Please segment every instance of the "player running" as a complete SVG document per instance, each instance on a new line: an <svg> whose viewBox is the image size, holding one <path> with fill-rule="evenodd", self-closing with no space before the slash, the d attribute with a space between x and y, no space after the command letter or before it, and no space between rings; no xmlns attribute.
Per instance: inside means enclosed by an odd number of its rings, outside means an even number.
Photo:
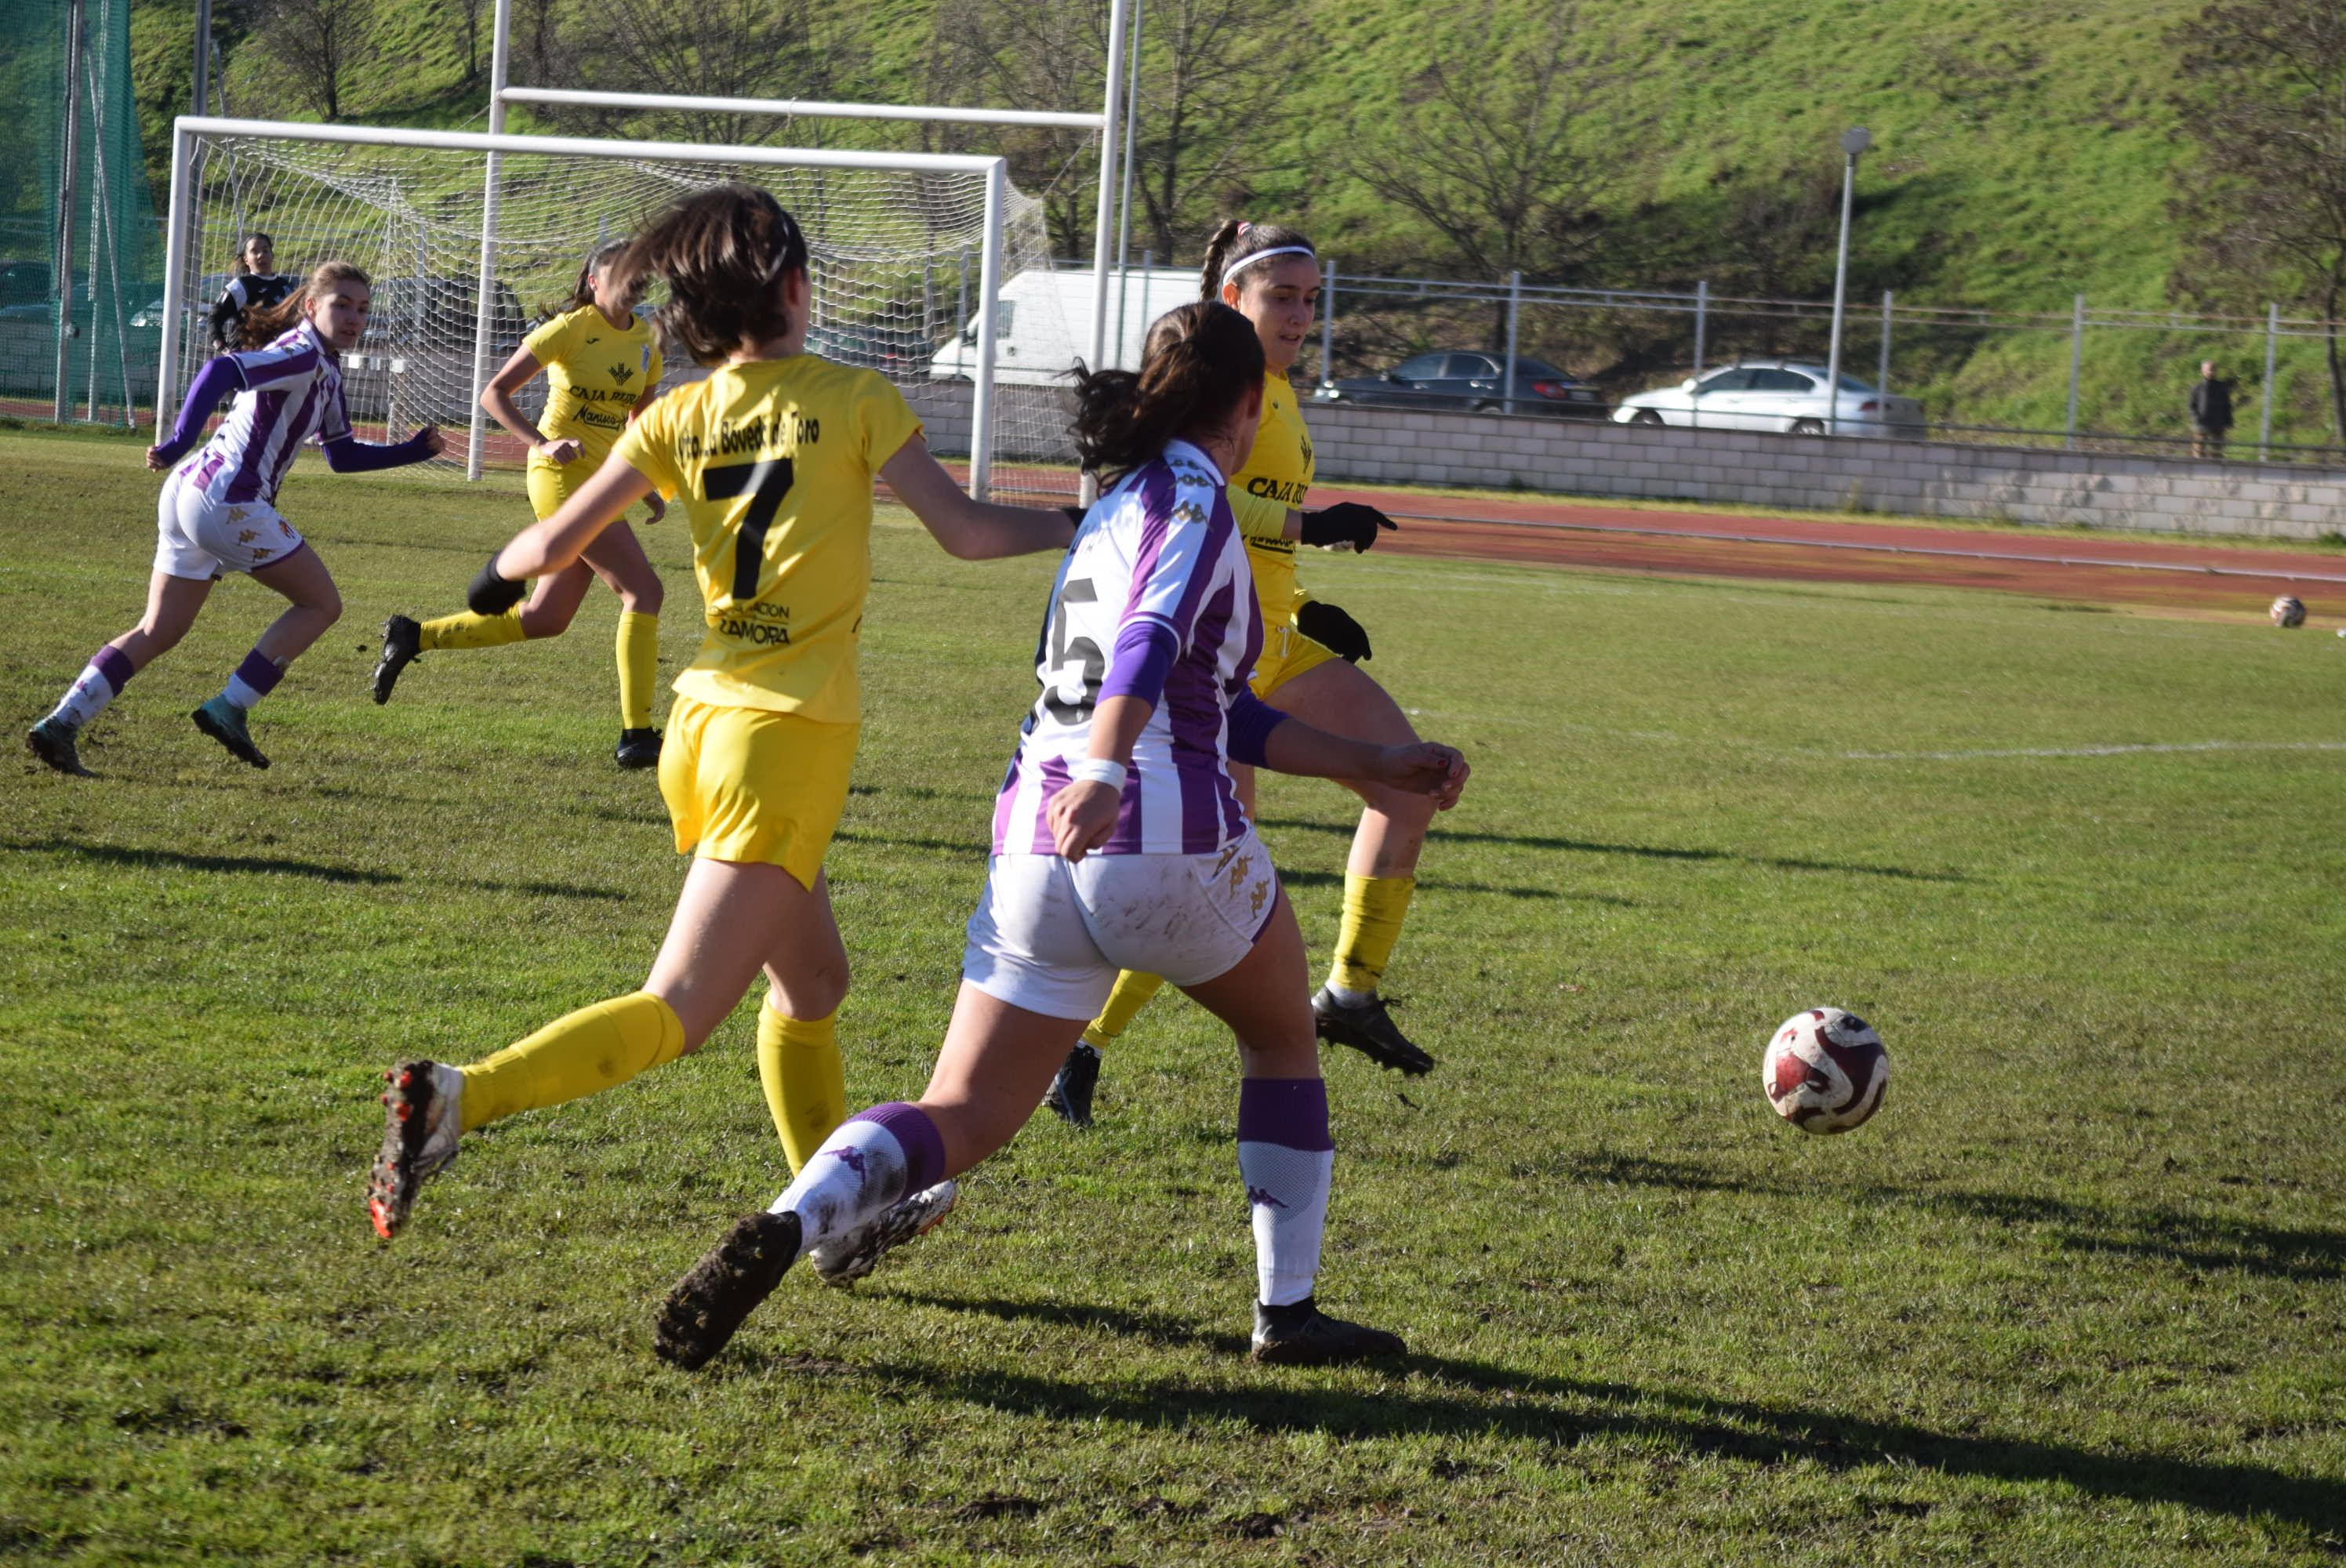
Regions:
<svg viewBox="0 0 2346 1568"><path fill-rule="evenodd" d="M209 360L189 385L172 435L147 451L148 468L169 472L158 504L158 542L143 619L100 648L48 717L27 732L27 745L46 764L62 773L88 776L77 755L77 737L138 673L183 638L223 572L242 572L290 601L217 695L191 715L197 728L255 769L270 766L248 732L248 714L280 681L288 665L334 624L342 606L323 561L274 506L277 493L301 443L315 434L335 473L360 473L423 461L442 450L442 437L428 424L403 443L387 445L355 441L343 401L339 356L358 345L372 299L368 276L351 262L323 262L299 290L272 310L250 313L241 328L246 350ZM183 463L216 407L232 398L231 411L200 453Z"/></svg>
<svg viewBox="0 0 2346 1568"><path fill-rule="evenodd" d="M931 457L918 420L885 377L804 353L811 291L807 245L795 220L765 192L736 184L698 193L670 209L611 265L622 294L650 273L666 278L673 296L660 324L714 373L658 401L620 435L610 458L551 516L523 531L484 566L467 598L477 614L500 615L521 597L523 579L562 572L633 503L655 490L683 501L707 615L701 650L678 680L658 775L679 851L694 853L666 939L641 989L568 1014L507 1049L463 1068L417 1059L391 1070L386 1133L368 1188L371 1218L387 1239L405 1223L420 1185L457 1156L460 1135L512 1114L590 1095L699 1047L762 972L768 987L757 1030L760 1078L791 1169L799 1168L845 1115L844 1089L833 1023L850 977L821 865L846 798L861 718L856 651L868 586L875 473L956 558L987 559L1065 547L1073 529L1064 514L973 502ZM939 1219L954 1199L948 1182L917 1194L862 1237L847 1236L817 1265L832 1279L855 1278L885 1246Z"/></svg>
<svg viewBox="0 0 2346 1568"><path fill-rule="evenodd" d="M1229 484L1230 502L1250 559L1263 620L1265 645L1251 682L1254 695L1318 727L1383 746L1407 745L1417 737L1398 706L1356 663L1371 654L1365 632L1338 607L1311 601L1296 584L1296 545L1367 550L1392 523L1372 506L1348 503L1311 513L1300 510L1314 476L1313 450L1288 377L1315 317L1321 288L1317 256L1309 239L1290 228L1226 221L1210 239L1203 265L1200 297L1230 304L1253 322L1265 356L1264 408L1259 433ZM1378 990L1399 937L1433 804L1426 796L1365 779L1341 779L1365 804L1348 859L1341 928L1325 983L1311 1001L1319 1038L1359 1050L1382 1065L1416 1075L1430 1071L1435 1061L1397 1029ZM1127 971L1065 1062L1046 1102L1074 1125L1088 1125L1102 1049L1117 1037L1163 982L1154 974ZM1250 814L1254 801L1251 769L1235 773Z"/></svg>
<svg viewBox="0 0 2346 1568"><path fill-rule="evenodd" d="M215 352L231 351L239 345L243 324L248 315L274 308L301 285L297 275L274 271L273 239L269 234L256 231L248 236L239 252L241 270L230 278L209 319L211 341Z"/></svg>
<svg viewBox="0 0 2346 1568"><path fill-rule="evenodd" d="M1321 1315L1313 1299L1332 1165L1327 1102L1306 994L1305 958L1294 915L1233 783L1232 763L1366 781L1447 808L1468 775L1464 758L1445 746L1352 741L1289 718L1246 690L1263 632L1224 476L1249 449L1264 408L1263 351L1249 321L1219 303L1200 301L1171 311L1151 327L1141 371L1079 373L1076 441L1086 468L1120 475L1086 514L1056 578L1035 659L1040 690L996 804L988 883L968 924L962 983L939 1061L921 1102L874 1106L831 1132L769 1211L745 1217L675 1288L658 1313L656 1352L685 1369L707 1362L801 1253L822 1247L926 1186L959 1175L1004 1145L1029 1117L1061 1058L1112 986L1120 963L1166 975L1234 1030L1241 1064L1237 1161L1251 1210L1259 1275L1252 1355L1261 1362L1320 1364L1402 1353L1398 1336Z"/></svg>
<svg viewBox="0 0 2346 1568"><path fill-rule="evenodd" d="M639 292L616 284L614 268L628 241L606 241L586 259L569 301L528 336L485 386L480 402L499 423L530 448L525 483L536 517L547 519L597 471L627 424L647 408L664 370L656 335L634 312ZM578 561L539 578L531 597L516 610L493 616L460 613L421 623L397 613L388 618L370 690L378 705L388 701L403 669L425 650L487 647L559 636L570 624L593 581L599 575L621 598L617 647L622 730L613 756L621 768L656 767L661 744L649 718L657 672L662 584L628 524L617 521L589 542ZM545 420L536 424L516 405L514 395L542 370L549 383ZM665 504L656 491L648 499L651 522L664 515Z"/></svg>

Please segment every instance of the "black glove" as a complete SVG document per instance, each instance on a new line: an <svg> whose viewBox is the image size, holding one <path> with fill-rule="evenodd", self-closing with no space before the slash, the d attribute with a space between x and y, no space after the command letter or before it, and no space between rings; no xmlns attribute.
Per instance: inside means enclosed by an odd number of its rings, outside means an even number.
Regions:
<svg viewBox="0 0 2346 1568"><path fill-rule="evenodd" d="M1371 658L1371 646L1365 630L1351 616L1334 605L1311 599L1297 607L1292 617L1298 631L1355 665Z"/></svg>
<svg viewBox="0 0 2346 1568"><path fill-rule="evenodd" d="M503 578L495 569L499 552L494 553L468 587L466 596L467 607L477 616L493 616L503 615L525 598L527 584Z"/></svg>
<svg viewBox="0 0 2346 1568"><path fill-rule="evenodd" d="M1356 503L1341 503L1325 509L1301 514L1300 543L1321 548L1348 544L1357 552L1367 552L1376 542L1381 531L1395 530L1397 525L1374 507Z"/></svg>

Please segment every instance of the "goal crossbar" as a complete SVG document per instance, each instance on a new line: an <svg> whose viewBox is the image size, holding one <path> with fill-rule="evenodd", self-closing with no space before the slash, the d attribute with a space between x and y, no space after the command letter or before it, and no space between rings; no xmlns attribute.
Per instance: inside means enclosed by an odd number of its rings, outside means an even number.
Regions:
<svg viewBox="0 0 2346 1568"><path fill-rule="evenodd" d="M1104 129L1108 117L1099 113L860 104L822 101L508 87L500 94L505 103L592 107L659 109L709 113L818 118L850 118L937 123Z"/></svg>
<svg viewBox="0 0 2346 1568"><path fill-rule="evenodd" d="M160 366L156 404L158 431L168 429L178 402L175 379L187 307L190 219L197 193L191 188L192 147L199 137L234 137L468 151L495 156L530 155L708 164L969 174L984 178L984 243L981 250L976 351L981 366L993 363L1005 210L1008 189L1006 158L987 155L710 146L703 144L343 126L181 116L174 123ZM971 494L984 496L989 478L992 378L981 375L974 384ZM484 327L492 293L484 287L474 302Z"/></svg>

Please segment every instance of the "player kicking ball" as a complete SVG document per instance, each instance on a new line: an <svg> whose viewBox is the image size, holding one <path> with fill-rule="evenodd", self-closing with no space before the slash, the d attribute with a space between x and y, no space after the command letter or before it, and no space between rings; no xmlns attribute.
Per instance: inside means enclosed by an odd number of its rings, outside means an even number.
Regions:
<svg viewBox="0 0 2346 1568"><path fill-rule="evenodd" d="M342 392L340 355L358 346L372 296L367 274L348 261L320 265L301 288L272 309L250 313L240 328L244 350L210 359L190 384L171 436L148 449L147 467L169 473L158 498L158 542L143 618L99 649L49 715L27 733L27 746L58 773L89 776L78 755L78 738L138 673L182 640L222 574L242 572L291 602L213 697L193 711L195 727L254 769L270 766L249 733L249 712L279 684L287 667L332 626L342 613L340 596L321 557L274 506L279 489L301 443L315 434L334 473L360 473L424 461L442 451L442 438L428 425L395 445L353 440ZM190 457L213 411L233 399L229 415L199 453Z"/></svg>
<svg viewBox="0 0 2346 1568"><path fill-rule="evenodd" d="M1231 764L1375 782L1444 809L1455 803L1469 771L1458 751L1428 742L1386 745L1342 738L1278 712L1247 690L1264 632L1224 477L1250 448L1263 409L1263 351L1247 318L1216 301L1178 307L1151 326L1141 371L1079 373L1076 443L1086 468L1120 476L1086 514L1055 582L1036 663L1041 687L996 804L988 883L968 924L962 983L940 1057L921 1101L876 1105L832 1130L768 1211L745 1217L675 1288L658 1314L656 1353L687 1369L713 1357L790 1266L1000 1149L1031 1116L1061 1060L1125 967L1162 974L1231 1027L1241 1060L1236 1160L1252 1217L1257 1264L1252 1356L1263 1363L1328 1364L1402 1353L1399 1336L1321 1314L1314 1298L1334 1156L1297 921L1234 785Z"/></svg>
<svg viewBox="0 0 2346 1568"><path fill-rule="evenodd" d="M499 616L521 599L523 580L563 573L632 504L657 490L678 500L690 530L706 625L700 652L678 678L658 774L679 851L693 854L665 940L641 988L566 1014L508 1048L465 1066L410 1060L387 1072L386 1129L366 1196L372 1224L387 1239L406 1225L421 1185L456 1157L462 1135L510 1115L594 1095L700 1047L762 972L767 985L756 1036L760 1081L790 1168L799 1169L846 1113L834 1019L849 988L847 958L821 864L845 803L860 727L859 635L868 596L875 474L954 556L983 560L1064 547L1073 530L1062 513L980 503L964 494L929 453L919 420L885 377L804 352L811 295L806 241L795 220L765 192L732 184L688 197L646 229L611 266L621 291L657 273L671 290L660 324L713 373L656 402L619 436L610 457L550 516L525 530L489 561L467 597L476 614ZM884 1246L941 1218L954 1190L940 1181L857 1235L837 1234L821 1268L834 1282L856 1278Z"/></svg>

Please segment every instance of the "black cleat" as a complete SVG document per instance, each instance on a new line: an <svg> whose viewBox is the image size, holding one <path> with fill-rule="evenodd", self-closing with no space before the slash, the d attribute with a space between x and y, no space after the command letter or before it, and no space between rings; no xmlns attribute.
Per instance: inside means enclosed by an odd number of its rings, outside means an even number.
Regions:
<svg viewBox="0 0 2346 1568"><path fill-rule="evenodd" d="M1046 1093L1045 1104L1066 1122L1080 1129L1093 1125L1092 1103L1102 1059L1100 1052L1087 1041L1079 1040L1058 1071Z"/></svg>
<svg viewBox="0 0 2346 1568"><path fill-rule="evenodd" d="M1359 1051L1379 1064L1412 1075L1423 1075L1436 1066L1436 1061L1403 1035L1391 1019L1384 1000L1378 996L1354 1007L1343 1004L1323 985L1311 999L1317 1037L1321 1041L1346 1045Z"/></svg>
<svg viewBox="0 0 2346 1568"><path fill-rule="evenodd" d="M801 1227L798 1215L760 1211L740 1218L722 1240L685 1275L662 1303L656 1323L655 1353L663 1360L686 1371L699 1369L724 1348L749 1313L770 1295L801 1251Z"/></svg>
<svg viewBox="0 0 2346 1568"><path fill-rule="evenodd" d="M1251 1359L1260 1364L1305 1366L1344 1364L1378 1358L1400 1357L1407 1352L1403 1340L1395 1334L1329 1317L1318 1310L1314 1298L1307 1297L1302 1301L1284 1306L1256 1305Z"/></svg>
<svg viewBox="0 0 2346 1568"><path fill-rule="evenodd" d="M662 742L660 734L654 728L623 728L614 753L615 761L621 769L637 769L657 768L660 758Z"/></svg>
<svg viewBox="0 0 2346 1568"><path fill-rule="evenodd" d="M45 764L58 773L87 778L97 776L79 760L76 744L79 727L67 724L52 717L29 728L26 737L28 748Z"/></svg>
<svg viewBox="0 0 2346 1568"><path fill-rule="evenodd" d="M224 696L215 696L191 713L191 718L198 729L224 747L231 755L258 769L268 769L270 760L258 748L249 731L246 711L227 701Z"/></svg>
<svg viewBox="0 0 2346 1568"><path fill-rule="evenodd" d="M406 666L421 656L419 622L403 615L393 614L383 624L382 649L371 680L372 699L379 706L388 702L400 675Z"/></svg>
<svg viewBox="0 0 2346 1568"><path fill-rule="evenodd" d="M406 1222L423 1181L452 1164L459 1150L463 1079L458 1069L428 1060L410 1060L383 1073L388 1087L379 1097L386 1111L385 1135L370 1174L367 1206L373 1227L383 1239L391 1240Z"/></svg>

